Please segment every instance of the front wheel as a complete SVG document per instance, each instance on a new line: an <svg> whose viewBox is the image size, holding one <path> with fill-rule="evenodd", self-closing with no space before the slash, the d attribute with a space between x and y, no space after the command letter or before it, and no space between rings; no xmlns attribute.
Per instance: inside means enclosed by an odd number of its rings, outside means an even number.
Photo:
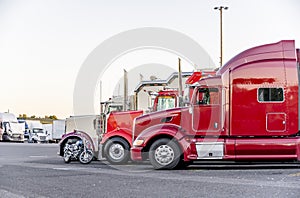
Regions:
<svg viewBox="0 0 300 198"><path fill-rule="evenodd" d="M107 144L106 144L104 149L106 158L107 158L107 161L112 164L123 164L128 162L130 157L130 153L129 151L130 147L128 143L124 139L118 138L113 138L109 140L108 140Z"/></svg>
<svg viewBox="0 0 300 198"><path fill-rule="evenodd" d="M63 159L65 163L70 163L71 161L71 157L68 153L67 155L67 152L64 152Z"/></svg>
<svg viewBox="0 0 300 198"><path fill-rule="evenodd" d="M80 154L79 159L80 163L85 164L89 164L92 160L94 156L93 153L93 151L89 150L85 150Z"/></svg>
<svg viewBox="0 0 300 198"><path fill-rule="evenodd" d="M152 165L155 169L173 169L177 167L180 163L181 159L180 160L181 152L181 151L178 145L172 140L165 138L156 140L152 145L151 145L149 153L149 158Z"/></svg>

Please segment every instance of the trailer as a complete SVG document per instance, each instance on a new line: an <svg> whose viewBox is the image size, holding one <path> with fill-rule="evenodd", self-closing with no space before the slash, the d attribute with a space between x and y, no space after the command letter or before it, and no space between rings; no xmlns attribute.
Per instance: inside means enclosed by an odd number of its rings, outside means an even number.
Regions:
<svg viewBox="0 0 300 198"><path fill-rule="evenodd" d="M61 119L59 120L53 120L51 133L48 135L49 141L57 143L58 142L63 138L61 137L65 134L66 128L66 121L65 119Z"/></svg>
<svg viewBox="0 0 300 198"><path fill-rule="evenodd" d="M51 142L52 140L52 135L53 125L51 124L42 124L42 126L43 130L46 135L46 140L47 142Z"/></svg>
<svg viewBox="0 0 300 198"><path fill-rule="evenodd" d="M164 112L156 112L135 118L133 129L133 137L137 135L131 149L131 156L133 161L141 161L149 159L154 169L172 169L190 164L195 161L211 160L250 161L264 161L295 162L300 163L300 110L299 106L300 94L299 68L300 64L300 50L295 48L295 41L285 40L276 43L259 46L247 50L234 57L216 72L215 76L201 79L196 86L189 106L181 108L170 109Z"/></svg>

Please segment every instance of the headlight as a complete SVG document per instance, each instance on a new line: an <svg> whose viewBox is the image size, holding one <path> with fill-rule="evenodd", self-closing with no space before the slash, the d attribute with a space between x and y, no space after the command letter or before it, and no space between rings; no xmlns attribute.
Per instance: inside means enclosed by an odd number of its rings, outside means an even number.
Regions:
<svg viewBox="0 0 300 198"><path fill-rule="evenodd" d="M144 140L140 139L136 139L133 144L133 146L141 146L144 142Z"/></svg>

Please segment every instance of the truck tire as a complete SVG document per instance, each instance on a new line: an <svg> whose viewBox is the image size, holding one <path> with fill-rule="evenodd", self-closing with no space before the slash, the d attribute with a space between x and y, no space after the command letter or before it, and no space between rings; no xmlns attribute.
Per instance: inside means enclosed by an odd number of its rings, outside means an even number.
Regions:
<svg viewBox="0 0 300 198"><path fill-rule="evenodd" d="M116 137L115 138L109 139L104 148L105 154L105 156L108 162L112 164L123 164L128 162L130 158L130 153L129 151L130 147L126 140Z"/></svg>
<svg viewBox="0 0 300 198"><path fill-rule="evenodd" d="M149 152L149 159L153 167L158 170L161 169L174 169L178 167L176 166L179 166L181 160L180 155L181 157L181 151L178 145L172 140L166 138L162 138L155 141L151 146Z"/></svg>

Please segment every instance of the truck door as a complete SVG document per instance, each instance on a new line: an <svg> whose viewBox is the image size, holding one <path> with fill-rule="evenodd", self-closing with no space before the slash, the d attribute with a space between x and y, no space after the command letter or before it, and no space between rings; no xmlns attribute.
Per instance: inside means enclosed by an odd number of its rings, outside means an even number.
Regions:
<svg viewBox="0 0 300 198"><path fill-rule="evenodd" d="M193 112L192 119L192 127L195 132L202 132L206 134L207 135L211 132L215 133L220 131L222 127L221 124L221 89L217 87L201 87L197 89L197 91L193 94L197 94L194 96L192 108Z"/></svg>
<svg viewBox="0 0 300 198"><path fill-rule="evenodd" d="M271 109L270 107L272 104L272 110L266 111L266 131L269 132L285 132L286 130L286 115L285 111L287 111L286 105L284 102L284 89L282 88L259 88L258 91L258 100L260 104L260 106L264 105L266 110L267 109ZM275 107L278 108L275 111ZM281 108L279 110L278 107L279 107Z"/></svg>

